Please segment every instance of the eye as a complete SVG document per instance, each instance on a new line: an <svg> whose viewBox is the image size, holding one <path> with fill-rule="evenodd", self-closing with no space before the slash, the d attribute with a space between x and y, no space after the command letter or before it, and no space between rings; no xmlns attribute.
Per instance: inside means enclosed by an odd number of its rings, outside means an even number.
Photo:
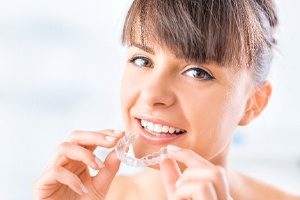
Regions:
<svg viewBox="0 0 300 200"><path fill-rule="evenodd" d="M153 65L150 59L147 58L142 56L136 56L132 58L128 61L131 63L135 65L135 66L142 67L147 67L152 68L153 66Z"/></svg>
<svg viewBox="0 0 300 200"><path fill-rule="evenodd" d="M200 68L194 67L195 68L191 68L185 71L184 74L191 77L196 78L196 79L201 81L202 80L213 80L214 78L211 74Z"/></svg>

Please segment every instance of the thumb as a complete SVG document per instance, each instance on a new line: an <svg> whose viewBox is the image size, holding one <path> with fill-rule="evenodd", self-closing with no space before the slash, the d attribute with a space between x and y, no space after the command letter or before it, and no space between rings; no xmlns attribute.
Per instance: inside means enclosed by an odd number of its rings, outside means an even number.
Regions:
<svg viewBox="0 0 300 200"><path fill-rule="evenodd" d="M180 169L179 168L175 160L171 158L167 158L169 159L164 159L160 164L160 168L162 175L162 179L167 193L168 199L174 199L174 195L176 188L175 183L176 185L176 182L181 175Z"/></svg>
<svg viewBox="0 0 300 200"><path fill-rule="evenodd" d="M97 175L93 178L94 180L94 185L96 190L101 194L103 194L105 197L110 187L111 183L119 169L120 165L120 161L117 157L115 150L112 150L107 156L104 162L105 166L104 168L100 169Z"/></svg>

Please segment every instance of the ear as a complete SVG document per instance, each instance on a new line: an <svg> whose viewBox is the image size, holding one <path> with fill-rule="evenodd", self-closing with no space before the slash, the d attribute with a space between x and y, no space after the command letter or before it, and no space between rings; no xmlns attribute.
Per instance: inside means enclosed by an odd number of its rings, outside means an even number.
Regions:
<svg viewBox="0 0 300 200"><path fill-rule="evenodd" d="M245 109L244 114L242 118L239 123L240 126L243 126L248 124L254 119L260 115L267 105L269 101L269 99L272 93L272 86L270 82L268 81L267 81L259 88L258 88L248 100Z"/></svg>

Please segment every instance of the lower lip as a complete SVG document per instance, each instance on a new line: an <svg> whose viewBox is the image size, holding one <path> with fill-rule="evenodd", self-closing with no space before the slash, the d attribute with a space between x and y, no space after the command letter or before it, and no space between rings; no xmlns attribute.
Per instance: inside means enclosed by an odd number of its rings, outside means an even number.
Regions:
<svg viewBox="0 0 300 200"><path fill-rule="evenodd" d="M167 145L173 142L183 136L185 133L180 134L178 135L168 136L164 135L158 136L153 135L145 130L138 121L140 131L139 132L139 137L143 140L154 145Z"/></svg>

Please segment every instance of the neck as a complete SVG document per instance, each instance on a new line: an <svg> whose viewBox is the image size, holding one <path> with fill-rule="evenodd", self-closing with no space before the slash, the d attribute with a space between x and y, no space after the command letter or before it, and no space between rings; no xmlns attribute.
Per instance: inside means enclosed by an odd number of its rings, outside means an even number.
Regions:
<svg viewBox="0 0 300 200"><path fill-rule="evenodd" d="M218 154L208 161L215 165L222 166L227 172L228 166L228 160L227 160L230 148L231 143L228 143Z"/></svg>

